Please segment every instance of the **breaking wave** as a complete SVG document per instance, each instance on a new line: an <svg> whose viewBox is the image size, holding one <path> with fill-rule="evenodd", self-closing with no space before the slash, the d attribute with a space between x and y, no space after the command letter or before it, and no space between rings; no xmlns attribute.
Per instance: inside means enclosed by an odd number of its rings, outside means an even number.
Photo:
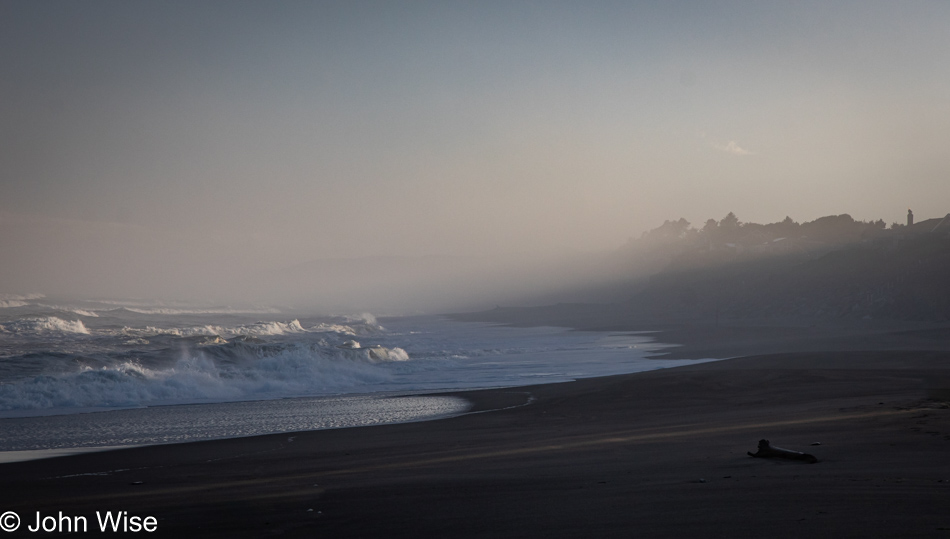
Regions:
<svg viewBox="0 0 950 539"><path fill-rule="evenodd" d="M74 307L67 307L63 306L51 305L37 304L37 307L46 308L57 311L76 314L81 316L92 317L99 317L99 315L95 312L87 309L83 309Z"/></svg>
<svg viewBox="0 0 950 539"><path fill-rule="evenodd" d="M124 327L121 331L123 335L141 337L160 335L170 335L182 337L201 336L220 336L227 339L239 336L259 337L272 336L291 336L297 334L318 334L329 333L352 336L376 334L383 330L382 326L362 325L355 324L351 325L330 323L322 323L306 328L302 326L298 319L285 322L274 321L235 326L204 325L185 327L176 327L162 328L154 326L145 326L144 328Z"/></svg>
<svg viewBox="0 0 950 539"><path fill-rule="evenodd" d="M187 315L226 314L277 314L280 312L275 309L233 309L229 308L211 309L188 309L157 307L147 307L123 306L126 310L140 314L159 315ZM122 305L117 302L111 302L113 304Z"/></svg>
<svg viewBox="0 0 950 539"><path fill-rule="evenodd" d="M171 364L163 365L161 361L142 359L118 359L110 364L95 366L83 364L71 372L43 374L0 385L0 411L57 409L136 407L160 404L253 400L308 395L332 395L388 382L395 375L389 364L410 360L408 354L400 348L373 347L358 349L344 349L333 346L309 345L271 345L238 341L182 352Z"/></svg>
<svg viewBox="0 0 950 539"><path fill-rule="evenodd" d="M372 314L332 317L298 312L270 316L225 314L216 316L145 314L98 300L44 300L45 306L31 300L4 297L2 301L26 301L31 305L0 311L0 417L75 413L91 409L141 408L154 405L284 399L290 397L396 392L521 385L651 369L673 364L641 359L644 350L635 350L646 337L618 337L624 346L617 348L607 337L569 332L556 328L517 329L461 324L433 318L389 319L384 329ZM175 304L183 310L201 310Z"/></svg>
<svg viewBox="0 0 950 539"><path fill-rule="evenodd" d="M26 294L22 295L18 294L0 294L0 308L12 308L23 307L29 305L29 301L44 298L45 296L41 294Z"/></svg>
<svg viewBox="0 0 950 539"><path fill-rule="evenodd" d="M90 334L86 328L81 320L71 321L61 319L57 317L30 317L3 323L0 323L0 333L25 334L40 334L59 333Z"/></svg>

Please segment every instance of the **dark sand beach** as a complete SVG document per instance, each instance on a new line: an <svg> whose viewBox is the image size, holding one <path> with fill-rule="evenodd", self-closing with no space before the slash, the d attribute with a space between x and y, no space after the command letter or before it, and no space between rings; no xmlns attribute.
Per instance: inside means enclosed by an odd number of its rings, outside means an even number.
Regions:
<svg viewBox="0 0 950 539"><path fill-rule="evenodd" d="M474 403L473 413L442 420L386 426L307 432L142 448L0 465L0 510L18 512L25 526L35 523L36 515L86 515L90 533L99 534L95 512L111 510L158 519L157 535L198 537L635 537L950 537L950 410L944 389L950 380L950 356L943 338L895 336L893 332L859 338L846 335L830 349L765 354L651 372L547 385L457 393ZM819 463L749 457L762 437L778 446L814 454ZM706 338L707 350L741 356L757 347L728 349ZM693 351L702 351L702 334L692 341Z"/></svg>

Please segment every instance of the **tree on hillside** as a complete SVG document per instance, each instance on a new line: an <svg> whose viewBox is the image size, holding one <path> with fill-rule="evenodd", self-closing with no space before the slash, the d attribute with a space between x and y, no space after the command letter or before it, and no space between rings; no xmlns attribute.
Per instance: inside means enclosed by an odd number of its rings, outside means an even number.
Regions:
<svg viewBox="0 0 950 539"><path fill-rule="evenodd" d="M738 219L733 212L729 212L719 223L719 228L728 233L732 232L738 229L740 224Z"/></svg>
<svg viewBox="0 0 950 539"><path fill-rule="evenodd" d="M646 243L654 245L667 244L674 243L685 238L690 230L690 223L685 218L681 218L675 221L666 220L662 225L643 234L642 238Z"/></svg>

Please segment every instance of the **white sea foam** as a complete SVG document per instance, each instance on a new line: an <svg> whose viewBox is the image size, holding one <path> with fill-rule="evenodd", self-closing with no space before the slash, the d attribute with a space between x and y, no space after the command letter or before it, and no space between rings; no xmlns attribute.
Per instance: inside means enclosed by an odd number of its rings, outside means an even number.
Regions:
<svg viewBox="0 0 950 539"><path fill-rule="evenodd" d="M155 307L123 306L126 310L140 314L159 315L167 315L171 316L180 315L210 315L233 314L279 314L280 310L274 309L253 308L245 309L219 308L199 309L187 309L177 308ZM122 305L121 303L114 302L111 304Z"/></svg>
<svg viewBox="0 0 950 539"><path fill-rule="evenodd" d="M13 308L20 307L28 305L28 303L24 301L16 300L0 300L0 308Z"/></svg>
<svg viewBox="0 0 950 539"><path fill-rule="evenodd" d="M357 325L346 325L331 323L321 323L308 328L303 327L297 318L286 322L277 321L261 322L238 326L230 326L204 325L185 327L161 328L153 326L138 328L127 326L120 330L123 335L134 336L170 335L186 337L193 336L211 336L216 335L228 338L238 336L277 336L310 333L332 333L351 336L377 334L384 328L367 324Z"/></svg>
<svg viewBox="0 0 950 539"><path fill-rule="evenodd" d="M390 349L380 346L375 346L367 349L370 359L381 361L408 361L409 359L408 353L401 348L397 347Z"/></svg>
<svg viewBox="0 0 950 539"><path fill-rule="evenodd" d="M278 322L260 322L254 325L236 328L236 333L246 335L282 335L294 333L302 333L307 331L299 324L301 323L295 319L287 323Z"/></svg>
<svg viewBox="0 0 950 539"><path fill-rule="evenodd" d="M59 311L72 313L77 314L81 316L94 317L99 317L99 315L95 312L87 309L83 309L75 307L53 305L37 304L38 307L46 308Z"/></svg>
<svg viewBox="0 0 950 539"><path fill-rule="evenodd" d="M57 317L31 317L16 320L10 322L0 323L0 332L18 334L70 333L81 334L87 334L89 333L81 320L71 321L61 319Z"/></svg>
<svg viewBox="0 0 950 539"><path fill-rule="evenodd" d="M0 385L0 411L105 407L132 407L159 404L277 398L289 396L338 394L391 380L394 373L384 365L388 363L409 361L408 353L399 348L390 349L380 346L359 350L342 350L312 346L295 346L279 348L268 355L259 347L239 344L227 347L216 347L216 357L210 355L203 349L182 351L182 356L169 368L149 368L136 361L125 361L108 366L96 368L85 366L74 372L44 375Z"/></svg>
<svg viewBox="0 0 950 539"><path fill-rule="evenodd" d="M366 334L373 333L378 331L378 327L362 326L356 326L328 323L323 323L309 329L310 331L319 332L335 333L354 336L362 334Z"/></svg>

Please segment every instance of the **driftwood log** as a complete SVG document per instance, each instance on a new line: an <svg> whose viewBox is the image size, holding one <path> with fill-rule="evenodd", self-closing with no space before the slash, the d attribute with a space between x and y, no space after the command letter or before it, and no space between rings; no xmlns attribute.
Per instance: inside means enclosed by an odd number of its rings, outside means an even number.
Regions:
<svg viewBox="0 0 950 539"><path fill-rule="evenodd" d="M758 449L756 453L747 452L747 455L758 458L780 458L803 461L809 463L815 463L819 460L813 455L797 451L772 446L768 440L763 439L758 442Z"/></svg>

